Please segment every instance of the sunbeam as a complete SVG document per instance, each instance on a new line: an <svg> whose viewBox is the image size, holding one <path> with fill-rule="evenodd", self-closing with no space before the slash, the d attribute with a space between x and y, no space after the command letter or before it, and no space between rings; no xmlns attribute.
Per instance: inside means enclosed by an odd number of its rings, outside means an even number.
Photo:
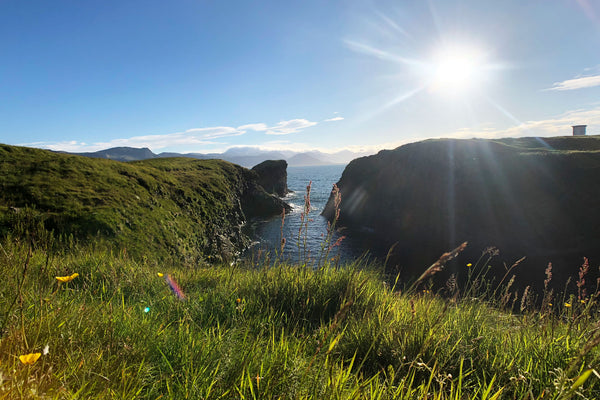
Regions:
<svg viewBox="0 0 600 400"><path fill-rule="evenodd" d="M422 66L425 64L420 60L403 57L398 55L366 44L353 41L349 40L345 40L346 45L352 50L365 54L377 57L379 59L412 66Z"/></svg>

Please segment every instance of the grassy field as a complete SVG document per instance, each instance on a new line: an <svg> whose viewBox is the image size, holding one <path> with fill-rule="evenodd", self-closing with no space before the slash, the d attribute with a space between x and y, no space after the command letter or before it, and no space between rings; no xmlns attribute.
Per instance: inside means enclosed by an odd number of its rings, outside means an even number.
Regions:
<svg viewBox="0 0 600 400"><path fill-rule="evenodd" d="M470 279L464 288L449 281L442 291L429 287L427 278L404 288L373 266L359 262L349 265L326 264L320 268L282 262L268 268L256 261L235 265L185 267L131 256L121 251L112 252L109 244L80 245L70 242L57 247L50 236L39 233L31 240L6 237L0 248L0 268L4 282L0 287L0 399L32 398L101 399L163 398L168 399L393 399L533 399L600 398L598 370L600 333L597 292L563 297L544 292L541 308L532 309L533 293L513 293L508 279L499 288L483 285L486 258L464 267Z"/></svg>

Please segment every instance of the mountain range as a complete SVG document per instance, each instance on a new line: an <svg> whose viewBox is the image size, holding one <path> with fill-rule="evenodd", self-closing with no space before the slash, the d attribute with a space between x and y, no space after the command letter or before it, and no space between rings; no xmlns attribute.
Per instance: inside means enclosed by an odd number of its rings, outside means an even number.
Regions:
<svg viewBox="0 0 600 400"><path fill-rule="evenodd" d="M372 154L369 152L354 152L347 150L340 151L333 153L326 153L316 150L305 152L296 152L283 150L279 151L262 150L250 147L238 147L232 148L222 153L184 153L164 152L157 154L146 148L116 147L94 152L74 153L67 153L93 158L102 158L120 161L136 161L157 158L182 157L200 159L220 159L249 168L266 160L286 160L289 166L312 166L338 164L346 164L356 158Z"/></svg>

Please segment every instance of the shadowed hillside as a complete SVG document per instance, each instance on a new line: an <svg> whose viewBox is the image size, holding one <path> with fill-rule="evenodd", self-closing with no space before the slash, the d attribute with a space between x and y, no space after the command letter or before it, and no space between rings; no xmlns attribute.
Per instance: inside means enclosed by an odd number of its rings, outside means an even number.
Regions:
<svg viewBox="0 0 600 400"><path fill-rule="evenodd" d="M248 217L280 214L285 204L275 197L268 194L258 185L255 173L239 166L218 160L156 159L127 163L81 157L28 148L0 145L0 230L4 236L27 217L42 221L46 227L60 234L72 234L77 238L102 238L114 243L137 255L150 255L155 252L160 258L171 257L193 263L204 257L229 258L246 246L249 240L241 230Z"/></svg>
<svg viewBox="0 0 600 400"><path fill-rule="evenodd" d="M355 160L347 166L338 184L342 195L340 223L355 230L372 231L376 240L384 247L396 243L394 262L413 275L430 265L439 255L465 241L470 242L463 258L464 263L477 259L486 246L494 246L501 250L501 260L511 263L522 256L528 256L519 273L530 280L543 281L543 271L549 261L555 263L555 271L564 278L575 275L584 255L598 261L600 233L600 139L596 137L558 137L554 138L526 138L495 140L427 140ZM323 213L329 217L333 214L331 200Z"/></svg>

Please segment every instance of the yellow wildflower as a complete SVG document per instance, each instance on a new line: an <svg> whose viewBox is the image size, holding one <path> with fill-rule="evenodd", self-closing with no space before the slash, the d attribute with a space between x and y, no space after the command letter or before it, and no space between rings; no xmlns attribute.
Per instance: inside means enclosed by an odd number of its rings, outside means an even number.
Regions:
<svg viewBox="0 0 600 400"><path fill-rule="evenodd" d="M160 272L157 273L158 277L164 277L164 274Z"/></svg>
<svg viewBox="0 0 600 400"><path fill-rule="evenodd" d="M566 303L565 301L564 306L568 308L572 306L571 305L570 303Z"/></svg>
<svg viewBox="0 0 600 400"><path fill-rule="evenodd" d="M580 302L581 304L585 304L586 301L582 299L581 301L580 299Z"/></svg>
<svg viewBox="0 0 600 400"><path fill-rule="evenodd" d="M35 363L39 358L41 355L41 353L32 353L28 354L19 356L20 361L24 364L27 365L31 365Z"/></svg>
<svg viewBox="0 0 600 400"><path fill-rule="evenodd" d="M237 303L241 303L242 299L241 301L241 298L237 298L236 301Z"/></svg>
<svg viewBox="0 0 600 400"><path fill-rule="evenodd" d="M472 266L472 263L469 263L465 266L470 267Z"/></svg>
<svg viewBox="0 0 600 400"><path fill-rule="evenodd" d="M78 273L74 273L74 274L67 276L57 276L56 279L61 282L68 282L74 279L80 275Z"/></svg>

